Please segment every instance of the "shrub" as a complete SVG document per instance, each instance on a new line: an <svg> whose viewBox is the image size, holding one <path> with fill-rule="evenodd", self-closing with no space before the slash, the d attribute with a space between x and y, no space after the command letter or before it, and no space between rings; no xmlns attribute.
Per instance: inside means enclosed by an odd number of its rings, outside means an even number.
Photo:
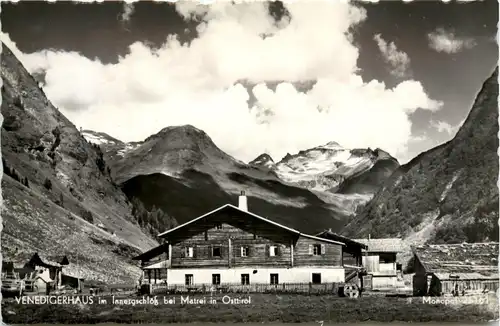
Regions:
<svg viewBox="0 0 500 326"><path fill-rule="evenodd" d="M44 186L47 190L51 190L52 188L52 183L50 179L48 178L46 178L44 182Z"/></svg>

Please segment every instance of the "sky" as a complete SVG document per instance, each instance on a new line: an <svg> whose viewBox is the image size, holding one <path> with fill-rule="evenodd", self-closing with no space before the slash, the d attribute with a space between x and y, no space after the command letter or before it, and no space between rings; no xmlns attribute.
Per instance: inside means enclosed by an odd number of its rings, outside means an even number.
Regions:
<svg viewBox="0 0 500 326"><path fill-rule="evenodd" d="M382 148L403 163L419 154L452 138L466 117L483 82L490 75L498 61L497 30L498 4L493 0L459 2L422 1L405 2L396 1L347 3L339 1L251 2L217 2L206 5L184 1L173 3L151 2L106 2L102 3L38 2L1 3L2 40L37 78L41 78L45 92L54 105L78 127L104 132L123 141L140 141L168 126L190 124L205 131L220 148L237 159L249 161L263 153L269 153L276 162L287 154L335 141L347 148Z"/></svg>

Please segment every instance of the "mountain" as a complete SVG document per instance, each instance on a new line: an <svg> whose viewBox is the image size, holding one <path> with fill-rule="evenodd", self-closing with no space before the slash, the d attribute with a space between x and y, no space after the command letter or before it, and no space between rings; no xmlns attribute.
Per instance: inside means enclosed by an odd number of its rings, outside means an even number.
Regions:
<svg viewBox="0 0 500 326"><path fill-rule="evenodd" d="M334 207L335 210L340 211L347 215L352 215L359 208L369 201L381 185L399 166L398 161L387 153L380 149L373 150L369 149L347 149L332 141L324 145L301 151L295 155L288 154L276 164L268 154L262 154L248 164L274 172L284 183L309 190Z"/></svg>
<svg viewBox="0 0 500 326"><path fill-rule="evenodd" d="M276 164L268 154L263 154L248 164L236 159L219 149L205 132L189 125L167 127L140 142L124 143L108 135L87 130L82 132L89 142L99 144L110 167L112 177L122 188L130 200L140 200L147 208L158 207L180 223L185 222L229 202L236 203L241 190L245 190L249 199L250 210L256 213L309 233L318 232L326 228L339 229L359 205L366 203L371 197L380 182L399 166L396 160L382 150L347 150L332 142L326 145L288 156ZM302 173L302 180L309 178L309 183L293 182L291 168ZM326 183L327 178L339 180L330 182L329 187L306 187L316 181Z"/></svg>
<svg viewBox="0 0 500 326"><path fill-rule="evenodd" d="M272 169L275 167L275 164L272 158L269 154L264 154L266 153L259 155L258 157L250 162L249 161L249 165L257 167Z"/></svg>
<svg viewBox="0 0 500 326"><path fill-rule="evenodd" d="M249 198L249 206L252 212L265 216L276 221L307 232L318 232L326 228L339 229L345 222L346 215L307 189L284 183L274 171L239 161L218 148L206 133L190 125L168 127L140 142L126 143L111 141L112 137L100 134L99 142L106 160L109 164L113 179L120 185L130 200L137 198L144 203L147 208L158 207L181 223L185 222L227 203L237 203L237 197L243 189ZM96 134L86 131L85 134L89 141L96 138Z"/></svg>
<svg viewBox="0 0 500 326"><path fill-rule="evenodd" d="M474 102L469 115L452 140L421 154L395 171L362 212L345 227L344 232L349 236L365 236L369 234L373 237L401 236L413 244L432 242L442 243L477 242L492 240L498 241L498 191L497 182L499 173L498 148L498 66L491 76L485 81Z"/></svg>
<svg viewBox="0 0 500 326"><path fill-rule="evenodd" d="M86 280L95 280L114 283L136 281L141 271L129 260L132 256L158 243L140 227L132 215L132 206L123 192L111 179L108 168L99 147L87 142L77 129L48 99L38 84L9 49L3 44L1 74L3 81L1 111L4 118L1 131L3 174L2 182L3 210L2 254L4 259L22 262L35 252L45 255L68 255L70 260L79 260L79 271Z"/></svg>

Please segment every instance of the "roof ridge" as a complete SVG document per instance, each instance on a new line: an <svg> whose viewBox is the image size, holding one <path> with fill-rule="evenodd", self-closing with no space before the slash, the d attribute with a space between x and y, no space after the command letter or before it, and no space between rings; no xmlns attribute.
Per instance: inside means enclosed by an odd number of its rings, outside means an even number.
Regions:
<svg viewBox="0 0 500 326"><path fill-rule="evenodd" d="M204 218L225 208L228 207L235 209L241 212L249 215L284 229L296 234L300 236L300 235L322 241L327 242L340 244L345 245L345 243L341 242L318 237L308 234L299 231L290 227L288 227L276 222L246 210L243 210L238 207L228 203L217 208L209 212L204 214L178 226L159 234L158 237L162 237L172 232Z"/></svg>

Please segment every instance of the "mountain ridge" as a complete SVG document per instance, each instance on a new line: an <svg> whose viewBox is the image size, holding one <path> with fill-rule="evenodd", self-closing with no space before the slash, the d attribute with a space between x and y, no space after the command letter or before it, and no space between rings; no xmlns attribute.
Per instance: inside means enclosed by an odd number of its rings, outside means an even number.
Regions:
<svg viewBox="0 0 500 326"><path fill-rule="evenodd" d="M498 66L491 75L486 79L478 93L466 120L451 140L422 153L400 168L387 180L371 202L344 229L348 236L366 236L370 233L374 236L401 236L414 243L437 242L472 242L498 240L498 188L495 182L498 177Z"/></svg>

